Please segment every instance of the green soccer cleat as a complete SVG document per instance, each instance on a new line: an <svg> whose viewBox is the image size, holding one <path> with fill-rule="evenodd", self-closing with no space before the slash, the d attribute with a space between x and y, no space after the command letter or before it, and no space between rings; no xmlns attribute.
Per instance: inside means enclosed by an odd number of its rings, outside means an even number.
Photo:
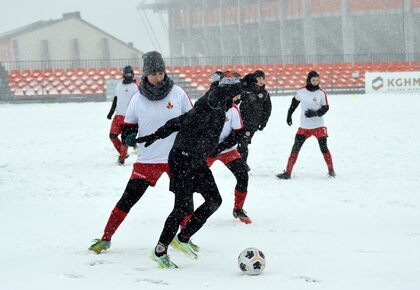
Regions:
<svg viewBox="0 0 420 290"><path fill-rule="evenodd" d="M185 243L179 241L178 236L175 236L170 245L174 248L179 250L181 251L192 259L197 260L198 258L198 256L193 249L189 242Z"/></svg>
<svg viewBox="0 0 420 290"><path fill-rule="evenodd" d="M178 268L178 266L170 260L170 257L166 254L160 257L156 255L154 250L152 250L150 257L153 261L157 262L158 266L161 268L167 268L171 269Z"/></svg>
<svg viewBox="0 0 420 290"><path fill-rule="evenodd" d="M89 250L94 252L97 254L99 254L109 249L111 245L111 241L108 241L100 239L94 239L94 244L92 244L89 248Z"/></svg>
<svg viewBox="0 0 420 290"><path fill-rule="evenodd" d="M197 244L193 243L191 239L188 241L188 243L193 250L195 252L199 252L200 250L200 248Z"/></svg>

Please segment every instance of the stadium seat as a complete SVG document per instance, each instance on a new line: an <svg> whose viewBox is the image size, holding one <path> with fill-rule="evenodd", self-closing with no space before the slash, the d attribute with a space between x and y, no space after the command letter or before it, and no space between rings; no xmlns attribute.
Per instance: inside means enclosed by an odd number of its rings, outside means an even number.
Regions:
<svg viewBox="0 0 420 290"><path fill-rule="evenodd" d="M64 75L64 70L62 69L58 69L54 70L54 75L58 78L63 75Z"/></svg>

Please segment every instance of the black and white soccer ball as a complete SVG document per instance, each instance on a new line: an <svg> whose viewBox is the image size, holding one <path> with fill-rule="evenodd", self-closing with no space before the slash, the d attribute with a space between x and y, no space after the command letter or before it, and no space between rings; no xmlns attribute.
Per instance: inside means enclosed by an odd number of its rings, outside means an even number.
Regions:
<svg viewBox="0 0 420 290"><path fill-rule="evenodd" d="M241 252L238 258L238 265L241 270L244 274L251 275L258 275L262 273L265 268L266 264L266 261L265 256L262 251L261 251L256 248L247 248Z"/></svg>

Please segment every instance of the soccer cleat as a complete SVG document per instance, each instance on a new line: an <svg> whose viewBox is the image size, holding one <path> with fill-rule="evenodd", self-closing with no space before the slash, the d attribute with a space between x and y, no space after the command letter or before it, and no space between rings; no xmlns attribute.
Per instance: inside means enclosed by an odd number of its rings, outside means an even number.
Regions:
<svg viewBox="0 0 420 290"><path fill-rule="evenodd" d="M152 250L150 257L153 261L157 262L157 263L160 268L168 268L172 269L177 268L179 267L169 259L171 258L166 254L165 254L162 256L157 256L154 250Z"/></svg>
<svg viewBox="0 0 420 290"><path fill-rule="evenodd" d="M234 208L233 212L233 216L236 218L240 219L240 221L246 224L251 224L252 222L251 218L247 215L246 211L242 209L239 209L235 210Z"/></svg>
<svg viewBox="0 0 420 290"><path fill-rule="evenodd" d="M188 243L192 249L196 252L199 252L200 250L200 248L197 244L193 243L191 239L188 241Z"/></svg>
<svg viewBox="0 0 420 290"><path fill-rule="evenodd" d="M332 178L336 177L336 175L334 171L329 171L328 174L329 177L334 177Z"/></svg>
<svg viewBox="0 0 420 290"><path fill-rule="evenodd" d="M128 154L124 157L126 158L123 158L119 157L117 162L119 166L120 164L121 166L124 165L125 161L129 156Z"/></svg>
<svg viewBox="0 0 420 290"><path fill-rule="evenodd" d="M192 259L197 260L198 258L198 256L193 249L189 242L186 243L179 241L178 236L175 236L170 245L174 248L179 250L181 251Z"/></svg>
<svg viewBox="0 0 420 290"><path fill-rule="evenodd" d="M291 175L286 171L282 172L284 173L280 173L275 176L278 177L280 179L290 179L291 177Z"/></svg>
<svg viewBox="0 0 420 290"><path fill-rule="evenodd" d="M92 241L96 242L90 246L88 250L95 252L97 254L99 254L109 249L111 245L111 241L104 240L100 239L95 239Z"/></svg>

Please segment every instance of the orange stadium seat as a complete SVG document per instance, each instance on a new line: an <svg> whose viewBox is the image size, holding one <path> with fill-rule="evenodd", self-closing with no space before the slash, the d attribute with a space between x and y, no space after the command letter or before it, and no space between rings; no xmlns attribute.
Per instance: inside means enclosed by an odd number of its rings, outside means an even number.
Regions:
<svg viewBox="0 0 420 290"><path fill-rule="evenodd" d="M233 65L226 65L225 67L224 65L223 71L231 70L235 70L234 69Z"/></svg>
<svg viewBox="0 0 420 290"><path fill-rule="evenodd" d="M62 69L57 69L54 71L54 75L57 77L61 77L60 76L64 75L64 70Z"/></svg>
<svg viewBox="0 0 420 290"><path fill-rule="evenodd" d="M93 77L96 75L100 75L99 74L95 68L88 68L87 73L88 76Z"/></svg>
<svg viewBox="0 0 420 290"><path fill-rule="evenodd" d="M113 76L114 77L120 74L120 71L123 71L115 67L113 67L109 69L109 75Z"/></svg>
<svg viewBox="0 0 420 290"><path fill-rule="evenodd" d="M176 74L185 81L196 91L200 93L208 89L211 75L214 71L233 69L239 71L242 76L261 68L266 74L267 89L295 90L304 86L307 74L311 69L320 72L320 80L323 87L335 87L339 88L364 87L365 71L416 71L420 70L419 64L415 61L400 61L386 62L358 62L317 63L279 64L275 63L267 64L256 64L218 65L170 66L166 67L168 73ZM58 68L54 70L50 69L35 69L11 70L8 76L9 86L11 93L16 96L35 96L39 95L54 96L86 95L103 94L105 90L106 79L121 79L120 68L92 68L69 68L65 70ZM140 71L137 66L135 70Z"/></svg>
<svg viewBox="0 0 420 290"><path fill-rule="evenodd" d="M204 72L208 74L212 74L213 72L213 67L210 65L205 65L204 68Z"/></svg>
<svg viewBox="0 0 420 290"><path fill-rule="evenodd" d="M221 65L215 65L214 67L214 71L223 71L223 66Z"/></svg>
<svg viewBox="0 0 420 290"><path fill-rule="evenodd" d="M108 70L105 68L99 68L98 71L99 75L104 76L108 74Z"/></svg>
<svg viewBox="0 0 420 290"><path fill-rule="evenodd" d="M203 67L201 66L195 65L193 70L194 72L199 74L203 72Z"/></svg>
<svg viewBox="0 0 420 290"><path fill-rule="evenodd" d="M67 68L65 74L68 78L73 76L74 74L75 76L75 72L73 68Z"/></svg>

